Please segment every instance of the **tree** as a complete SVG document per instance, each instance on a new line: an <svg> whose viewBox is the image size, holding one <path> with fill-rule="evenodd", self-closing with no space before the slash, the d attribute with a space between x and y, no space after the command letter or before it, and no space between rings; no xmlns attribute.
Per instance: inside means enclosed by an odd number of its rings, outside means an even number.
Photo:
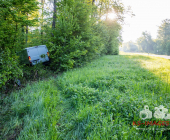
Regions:
<svg viewBox="0 0 170 140"><path fill-rule="evenodd" d="M130 52L134 52L138 51L138 47L137 46L134 42L130 41L129 43L128 41L128 49Z"/></svg>
<svg viewBox="0 0 170 140"><path fill-rule="evenodd" d="M153 40L152 39L151 35L146 31L144 32L143 32L141 37L137 39L137 43L139 47L140 48L145 52L153 52L154 50L154 48L153 48L155 44Z"/></svg>
<svg viewBox="0 0 170 140"><path fill-rule="evenodd" d="M124 52L135 52L139 51L138 47L134 42L130 41L126 43L123 43L122 48Z"/></svg>
<svg viewBox="0 0 170 140"><path fill-rule="evenodd" d="M161 53L166 54L170 55L169 54L170 47L169 49L170 45L169 46L170 37L170 19L165 19L164 21L163 19L161 26L159 26L158 33L158 40L160 40L160 44L159 45L161 46L158 46L162 49L160 49Z"/></svg>
<svg viewBox="0 0 170 140"><path fill-rule="evenodd" d="M58 0L54 0L54 5L53 16L52 29L55 29L56 19L56 13L57 15L56 10L56 1Z"/></svg>
<svg viewBox="0 0 170 140"><path fill-rule="evenodd" d="M40 43L46 44L49 49L50 53L50 58L53 60L51 64L51 68L55 70L63 70L77 66L82 65L83 62L88 61L105 54L111 55L120 53L118 47L122 40L120 30L121 32L121 27L120 22L122 21L124 12L125 10L122 3L118 0L75 0L49 0L53 3L53 9L48 9L48 7L43 5L48 3L44 0L38 0L41 4L40 6L37 0L0 0L0 41L1 39L0 46L0 61L2 68L0 68L3 75L0 76L2 80L1 83L5 84L9 79L13 79L18 76L22 74L22 70L18 64L18 59L15 53L20 50L29 46L39 45ZM109 13L114 11L118 18L114 20L106 19L101 21L100 17ZM5 65L5 60L9 63ZM41 8L41 12L37 10ZM38 19L41 22L37 23ZM52 6L48 6L51 8Z"/></svg>
<svg viewBox="0 0 170 140"><path fill-rule="evenodd" d="M45 0L41 0L41 7L42 5L41 10L41 41L43 45L43 25L44 11L44 6Z"/></svg>
<svg viewBox="0 0 170 140"><path fill-rule="evenodd" d="M108 19L104 21L105 26L107 27L108 33L107 38L108 36L108 42L106 44L106 50L107 50L106 54L111 55L115 54L114 55L120 54L119 53L119 46L121 42L120 35L121 26L120 25L116 20L115 20ZM119 36L120 38L118 38Z"/></svg>
<svg viewBox="0 0 170 140"><path fill-rule="evenodd" d="M34 12L38 10L38 2L35 0L21 0L23 1L15 0L0 0L0 51L0 67L1 65L0 72L0 87L5 84L9 82L13 79L22 75L22 71L19 66L17 60L16 51L22 50L23 46L27 40L27 38L23 38L27 32L28 34L28 26L33 26L36 20L34 19L29 19L28 16L31 16ZM27 28L26 32L21 33L23 32L25 27L27 27Z"/></svg>

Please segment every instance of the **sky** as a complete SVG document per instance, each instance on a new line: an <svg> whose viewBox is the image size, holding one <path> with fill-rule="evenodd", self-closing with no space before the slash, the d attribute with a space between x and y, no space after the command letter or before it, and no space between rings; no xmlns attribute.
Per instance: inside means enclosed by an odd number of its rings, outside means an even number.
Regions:
<svg viewBox="0 0 170 140"><path fill-rule="evenodd" d="M151 35L154 40L157 36L158 25L159 26L160 26L162 22L162 20L169 18L170 20L170 0L122 0L122 4L123 3L125 7L130 6L135 16L131 18L130 16L126 15L125 21L125 25L123 25L123 32L122 34L123 42L134 41L141 36L143 31L148 31Z"/></svg>

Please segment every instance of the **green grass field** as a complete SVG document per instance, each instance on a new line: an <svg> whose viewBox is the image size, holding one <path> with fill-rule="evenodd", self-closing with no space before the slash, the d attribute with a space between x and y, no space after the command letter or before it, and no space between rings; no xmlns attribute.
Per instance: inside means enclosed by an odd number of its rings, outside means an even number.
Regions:
<svg viewBox="0 0 170 140"><path fill-rule="evenodd" d="M155 107L162 105L169 109L170 105L170 60L160 58L134 55L121 55L117 56L105 56L93 61L86 66L67 71L60 75L56 78L52 77L48 80L40 81L31 85L29 85L25 88L4 98L4 105L3 109L4 119L2 116L3 126L1 129L2 138L5 139L34 140L55 140L59 139L74 140L81 140L85 139L92 140L105 140L109 139L118 140L137 140L152 139L150 140L170 139L170 126L143 125L137 126L133 125L133 121L142 121L139 115L140 111L144 109L144 105L148 105L151 111L153 112ZM157 120L154 118L146 120L151 121ZM167 131L160 131L165 127ZM137 128L143 128L140 130Z"/></svg>

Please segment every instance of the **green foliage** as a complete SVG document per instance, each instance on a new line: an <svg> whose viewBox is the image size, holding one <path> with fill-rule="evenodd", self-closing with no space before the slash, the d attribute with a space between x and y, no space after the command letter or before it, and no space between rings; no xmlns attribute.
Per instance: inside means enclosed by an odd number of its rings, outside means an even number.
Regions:
<svg viewBox="0 0 170 140"><path fill-rule="evenodd" d="M1 65L0 70L0 89L3 85L8 84L11 82L11 80L15 80L14 79L19 77L22 76L22 71L18 65L17 57L15 53L11 52L9 48L5 49L7 50L1 52L0 55L0 67Z"/></svg>
<svg viewBox="0 0 170 140"><path fill-rule="evenodd" d="M170 30L169 32L170 28L170 20L168 19L164 20L163 19L161 26L159 27L158 34L158 39L160 40L160 44L159 44L161 48L159 51L160 51L160 53L166 54L170 55L169 50L170 44L169 46L170 36Z"/></svg>
<svg viewBox="0 0 170 140"><path fill-rule="evenodd" d="M5 53L1 57L1 62L4 66L1 66L1 71L3 72L7 70L7 65L4 65L5 60L10 60L10 62L13 66L11 67L16 67L15 72L11 72L15 75L10 76L10 74L4 73L0 74L3 79L0 85L5 84L11 78L18 78L22 73L23 68L18 65L18 61L15 53L27 47L43 44L41 43L46 44L49 50L51 62L51 68L54 70L61 71L73 68L73 67L80 66L84 63L102 55L109 54L116 55L120 53L118 47L121 41L120 31L121 27L117 19L113 20L108 19L104 21L100 21L100 16L107 14L113 10L120 18L124 12L123 4L119 2L106 1L104 2L100 1L99 3L103 2L103 6L99 8L98 4L94 4L92 1L86 0L64 0L56 2L56 0L54 1L56 9L54 9L53 14L53 19L51 19L51 11L47 7L49 6L47 2L42 1L41 6L37 0L11 0L3 1L5 0L0 0L0 41L0 53ZM51 27L51 22L56 25ZM112 5L111 7L108 5Z"/></svg>
<svg viewBox="0 0 170 140"><path fill-rule="evenodd" d="M153 48L155 44L155 43L152 39L151 35L145 31L145 32L142 33L142 37L141 37L137 39L137 43L140 49L144 51L145 52L150 53L154 52L154 48Z"/></svg>
<svg viewBox="0 0 170 140"><path fill-rule="evenodd" d="M120 33L121 27L119 23L115 20L112 20L108 19L104 22L107 29L108 34L107 32L108 43L107 41L106 44L105 49L107 50L106 54L111 55L118 55L119 53L119 45L121 38Z"/></svg>
<svg viewBox="0 0 170 140"><path fill-rule="evenodd" d="M145 52L149 52L153 53L160 54L170 55L169 51L170 49L170 44L169 46L170 38L170 19L167 19L163 20L161 25L159 27L158 32L158 36L156 40L152 40L151 35L146 32L143 32L142 34L143 36L139 38L138 37L137 43L140 49Z"/></svg>
<svg viewBox="0 0 170 140"><path fill-rule="evenodd" d="M58 2L58 13L57 15L55 29L52 30L52 37L49 38L49 42L48 44L50 52L50 57L52 60L51 66L53 69L62 70L73 68L75 66L80 66L85 61L91 60L96 57L106 54L113 54L117 55L119 52L118 48L119 44L119 40L121 27L116 20L109 20L103 21L96 23L96 18L91 16L93 12L93 6L85 2L79 1L72 1L72 4L68 1L64 1ZM47 33L47 38L51 34Z"/></svg>
<svg viewBox="0 0 170 140"><path fill-rule="evenodd" d="M170 40L167 44L166 49L167 47L167 55L170 55Z"/></svg>
<svg viewBox="0 0 170 140"><path fill-rule="evenodd" d="M133 42L132 41L122 44L122 50L125 52L136 52L140 51L140 50L136 44Z"/></svg>
<svg viewBox="0 0 170 140"><path fill-rule="evenodd" d="M19 77L22 76L22 70L18 63L18 59L15 53L23 48L24 48L25 42L23 39L24 35L23 33L24 27L29 26L33 26L35 22L35 19L29 19L28 15L30 16L34 12L38 10L38 2L35 0L25 0L21 1L15 0L11 0L3 1L5 0L0 0L0 51L0 87L1 89L2 85L9 84L9 82L14 81L14 79Z"/></svg>

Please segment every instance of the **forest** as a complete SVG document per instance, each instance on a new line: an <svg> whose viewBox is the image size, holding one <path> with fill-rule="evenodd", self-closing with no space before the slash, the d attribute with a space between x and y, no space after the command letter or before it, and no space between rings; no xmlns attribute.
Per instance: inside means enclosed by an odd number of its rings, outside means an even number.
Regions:
<svg viewBox="0 0 170 140"><path fill-rule="evenodd" d="M123 20L123 16L126 11L122 3L117 0L113 1L109 0L43 0L0 0L0 88L12 83L13 84L16 78L22 78L26 71L24 66L19 63L19 57L15 54L25 48L40 45L46 45L49 51L51 61L50 66L50 70L60 72L71 68L80 66L86 62L103 55L119 55L119 50L118 48L121 43L121 24ZM112 19L108 18L108 13L114 12L117 17L116 19Z"/></svg>
<svg viewBox="0 0 170 140"><path fill-rule="evenodd" d="M146 31L142 32L142 36L137 39L136 42L131 41L126 43L123 43L122 46L122 50L126 52L142 52L158 54L165 55L170 55L170 19L167 19L163 20L161 25L159 27L157 32L158 34L156 39L153 39L151 35L151 34Z"/></svg>

